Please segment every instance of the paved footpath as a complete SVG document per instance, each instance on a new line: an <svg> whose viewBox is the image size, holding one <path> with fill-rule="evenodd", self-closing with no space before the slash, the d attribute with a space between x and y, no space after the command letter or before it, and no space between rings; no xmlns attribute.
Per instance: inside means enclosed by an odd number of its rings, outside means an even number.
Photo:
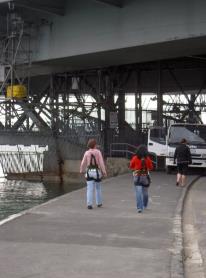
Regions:
<svg viewBox="0 0 206 278"><path fill-rule="evenodd" d="M128 174L105 180L103 184L103 194L104 200L102 208L87 209L85 202L85 188L70 193L28 211L21 216L0 226L0 278L101 278L105 277L112 278L161 278L184 277L178 273L171 276L171 264L174 272L176 267L174 260L177 253L175 242L176 234L174 227L174 218L178 203L181 198L183 190L175 186L175 175L167 175L163 173L156 172L152 174L152 184L150 188L150 201L149 208L142 214L137 213L131 175ZM189 176L189 183L195 177Z"/></svg>

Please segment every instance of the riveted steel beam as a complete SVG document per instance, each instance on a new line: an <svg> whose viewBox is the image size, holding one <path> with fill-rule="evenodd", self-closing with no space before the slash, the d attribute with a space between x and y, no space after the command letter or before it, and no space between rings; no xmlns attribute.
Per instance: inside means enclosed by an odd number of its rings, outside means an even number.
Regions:
<svg viewBox="0 0 206 278"><path fill-rule="evenodd" d="M44 120L40 117L36 111L29 106L30 105L24 102L20 102L19 104L22 108L27 117L31 118L32 120L40 130L46 130L44 129L48 130L50 129L49 127Z"/></svg>

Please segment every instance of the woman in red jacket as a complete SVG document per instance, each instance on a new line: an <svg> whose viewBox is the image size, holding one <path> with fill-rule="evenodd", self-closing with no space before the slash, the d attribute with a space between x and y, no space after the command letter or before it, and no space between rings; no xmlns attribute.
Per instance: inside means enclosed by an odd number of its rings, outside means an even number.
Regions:
<svg viewBox="0 0 206 278"><path fill-rule="evenodd" d="M130 162L130 169L133 170L134 184L136 196L136 199L137 209L140 214L143 210L143 209L147 207L148 203L148 188L150 184L149 170L153 170L153 165L152 161L149 156L147 149L145 145L140 145L138 148L135 156L133 156Z"/></svg>

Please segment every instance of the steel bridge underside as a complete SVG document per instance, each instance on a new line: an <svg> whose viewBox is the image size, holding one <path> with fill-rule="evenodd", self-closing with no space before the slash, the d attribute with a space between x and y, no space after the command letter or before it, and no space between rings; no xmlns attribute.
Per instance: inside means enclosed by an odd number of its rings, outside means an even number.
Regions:
<svg viewBox="0 0 206 278"><path fill-rule="evenodd" d="M84 144L88 137L97 134L104 134L104 145L106 149L112 140L129 143L138 144L145 140L144 133L147 127L146 123L142 118L142 95L150 95L157 100L157 107L153 113L156 125L164 125L170 120L179 121L192 120L196 119L200 123L200 113L205 111L206 71L204 56L200 57L189 57L177 59L108 67L99 69L93 69L64 72L48 75L34 76L30 78L30 93L28 98L23 100L11 99L7 99L1 100L1 115L5 114L4 123L1 119L1 131L6 130L26 132L50 132L54 134L70 137L70 140L77 143ZM135 120L132 125L125 120L125 95L134 95L133 110L135 114ZM184 96L185 102L181 104L179 96ZM111 122L112 115L116 118L114 123ZM166 94L169 98L167 101L163 99ZM81 130L85 129L85 137Z"/></svg>
<svg viewBox="0 0 206 278"><path fill-rule="evenodd" d="M130 45L118 47L114 44L113 49L107 45L101 48L87 49L92 46L96 39L91 36L91 42L89 46L85 44L86 53L82 53L83 40L79 42L77 54L67 53L66 48L61 46L63 41L58 44L56 40L50 47L50 38L59 39L59 22L67 22L67 6L71 8L74 4L70 1L62 0L54 5L52 1L47 0L37 1L17 0L13 1L0 1L1 14L6 15L8 11L8 2L10 2L9 15L11 16L10 29L2 35L2 49L1 63L6 69L6 82L1 81L0 116L0 144L28 144L49 145L52 154L48 159L55 157L56 161L60 162L69 158L76 159L80 158L89 137L95 137L107 156L109 154L109 147L112 142L123 142L135 145L146 143L147 129L150 124L161 126L167 125L172 121L180 122L184 121L201 122L201 114L206 108L206 55L205 51L206 43L206 34L176 38L166 41L150 42L145 39L146 43L135 42ZM120 1L116 0L100 1L88 0L89 7L101 8L112 17L113 15L128 9L126 4L131 1ZM26 98L6 98L6 87L17 83L25 84L28 89L28 94ZM41 43L37 57L32 60L30 56L32 49L25 50L25 47L19 48L30 36L31 46L34 38L38 38ZM156 102L156 109L143 108L143 95L151 96ZM133 101L131 110L126 106L126 95L133 95ZM126 115L128 111L133 114L133 122L128 121ZM33 21L36 16L37 26L27 21L30 15ZM149 113L151 117L150 121L144 120L143 113ZM11 48L9 42L16 46L10 60ZM78 146L71 154L71 150L65 146ZM16 14L20 13L21 17L14 16L14 9ZM69 46L69 37L64 40ZM37 34L37 30L42 30L41 35ZM9 36L8 31L12 32L13 36ZM106 36L104 41L110 41ZM133 25L137 24L134 18ZM84 3L79 0L79 4ZM63 53L61 58L61 48Z"/></svg>

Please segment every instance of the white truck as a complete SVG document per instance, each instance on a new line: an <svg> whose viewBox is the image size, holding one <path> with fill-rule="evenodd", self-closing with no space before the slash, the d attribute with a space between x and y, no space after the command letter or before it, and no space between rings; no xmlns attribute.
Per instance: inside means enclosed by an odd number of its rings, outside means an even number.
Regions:
<svg viewBox="0 0 206 278"><path fill-rule="evenodd" d="M153 159L156 163L156 168L159 169L165 169L165 162L167 154L166 137L166 132L167 134L166 128L157 126L153 127L150 127L148 131L148 150L150 154L151 156L152 154Z"/></svg>
<svg viewBox="0 0 206 278"><path fill-rule="evenodd" d="M174 163L174 155L175 149L182 139L185 138L187 141L191 152L192 158L192 164L188 167L195 167L202 168L206 172L206 125L202 124L182 123L175 123L170 125L167 132L166 132L165 128L161 127L154 127L149 129L148 136L148 148L149 152L155 153L157 157L157 162L159 158L164 158L165 167L168 174L173 168L177 166Z"/></svg>

